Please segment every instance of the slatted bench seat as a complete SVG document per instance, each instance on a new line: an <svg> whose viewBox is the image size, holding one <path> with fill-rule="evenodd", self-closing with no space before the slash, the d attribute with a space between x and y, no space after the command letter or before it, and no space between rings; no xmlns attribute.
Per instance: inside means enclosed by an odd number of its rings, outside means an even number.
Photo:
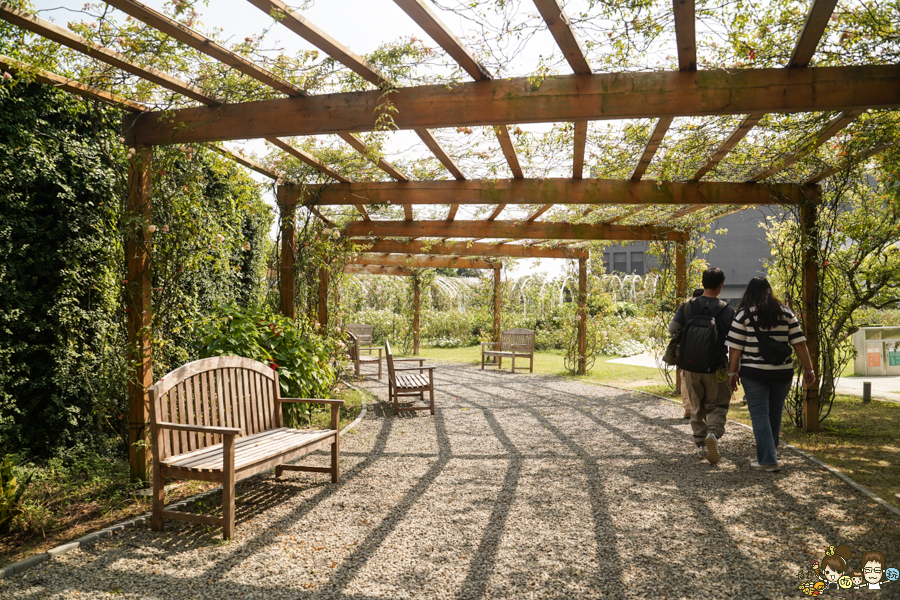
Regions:
<svg viewBox="0 0 900 600"><path fill-rule="evenodd" d="M330 472L333 483L339 481L339 411L342 400L281 398L277 372L265 364L245 358L228 356L202 359L183 366L165 376L149 390L153 488L152 529L161 531L165 519L192 521L222 526L225 540L233 536L235 513L235 484L238 480L274 467L277 478L285 471ZM222 484L223 516L217 517L164 509L166 477L182 479L211 481ZM331 420L329 430L297 430L283 426L282 407L283 403L323 403L331 406ZM290 461L331 445L331 467L319 467L285 464Z"/></svg>
<svg viewBox="0 0 900 600"><path fill-rule="evenodd" d="M433 372L436 367L424 365L424 359L409 358L405 359L394 359L390 344L386 339L385 346L385 355L388 368L389 388L389 401L393 403L395 416L401 411L430 410L430 414L435 415ZM430 393L428 406L400 407L399 402L399 397L417 396L423 401L426 390ZM395 362L401 363L410 362L419 362L419 367L395 367ZM423 373L427 370L427 376Z"/></svg>
<svg viewBox="0 0 900 600"><path fill-rule="evenodd" d="M514 374L516 367L516 358L528 358L530 362L529 372L533 372L534 348L534 331L527 329L511 329L501 331L500 342L482 342L482 371L485 365L485 358L492 357L497 359L498 368L502 369L502 360L509 357L512 362L511 368Z"/></svg>

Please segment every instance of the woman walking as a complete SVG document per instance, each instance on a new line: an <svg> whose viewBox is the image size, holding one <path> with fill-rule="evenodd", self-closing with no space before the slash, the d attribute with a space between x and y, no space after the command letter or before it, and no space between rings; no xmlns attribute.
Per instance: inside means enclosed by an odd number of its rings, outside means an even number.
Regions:
<svg viewBox="0 0 900 600"><path fill-rule="evenodd" d="M814 385L816 377L806 343L795 315L776 298L766 277L758 277L751 280L742 299L726 340L729 353L728 377L731 389L736 391L738 380L743 385L757 448L757 460L750 462L753 470L778 471L777 453L784 403L793 381L793 367L790 349L792 345L804 368L803 380L806 386Z"/></svg>

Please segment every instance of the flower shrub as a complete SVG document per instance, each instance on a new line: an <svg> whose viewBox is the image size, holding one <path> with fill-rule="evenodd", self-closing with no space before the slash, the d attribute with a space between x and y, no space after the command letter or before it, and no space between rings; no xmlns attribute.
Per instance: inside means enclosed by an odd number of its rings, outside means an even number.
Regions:
<svg viewBox="0 0 900 600"><path fill-rule="evenodd" d="M282 315L275 315L265 309L248 309L233 305L222 308L202 325L199 340L199 356L204 357L231 355L249 358L268 364L278 372L282 396L296 398L327 398L336 378L333 360L344 353L337 342L324 339L304 320L293 321ZM290 426L309 424L313 411L320 410L316 405L293 404L285 407L286 423Z"/></svg>

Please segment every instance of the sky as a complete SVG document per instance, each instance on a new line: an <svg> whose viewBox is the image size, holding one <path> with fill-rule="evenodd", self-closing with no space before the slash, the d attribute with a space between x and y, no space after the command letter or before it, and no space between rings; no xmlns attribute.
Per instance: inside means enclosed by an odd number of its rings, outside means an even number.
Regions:
<svg viewBox="0 0 900 600"><path fill-rule="evenodd" d="M319 0L308 4L302 14L307 19L358 54L366 54L375 50L384 42L410 36L425 40L427 44L436 46L428 35L391 0ZM219 28L226 45L260 33L268 27L273 27L267 38L266 48L282 48L290 54L306 50L316 50L313 46L286 28L273 24L272 19L250 3L242 0L211 0L207 6L199 2L196 7L201 14L200 23L195 29L205 34ZM34 0L41 17L63 26L68 22L86 18L82 10L86 3L70 0ZM513 65L514 70L529 74L541 55L547 56L555 50L555 43L549 31L543 30L531 39ZM386 148L386 159L393 160L407 153L416 154L428 151L412 131L393 132ZM507 275L514 278L536 273L558 274L563 268L561 259L545 259L541 261L519 260ZM461 38L478 35L472 24L452 13L436 10L447 26ZM261 154L267 150L261 140L226 143L230 147ZM161 11L165 3L161 0L141 0L144 4ZM470 218L469 207L461 206L457 219ZM263 175L250 173L256 180L269 181ZM266 201L275 207L274 197L268 193ZM515 214L505 214L506 218L515 218Z"/></svg>

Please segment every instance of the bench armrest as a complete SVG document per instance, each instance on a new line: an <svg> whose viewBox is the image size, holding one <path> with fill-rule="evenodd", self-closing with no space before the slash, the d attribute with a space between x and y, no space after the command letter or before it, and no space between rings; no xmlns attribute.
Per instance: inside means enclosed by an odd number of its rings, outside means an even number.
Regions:
<svg viewBox="0 0 900 600"><path fill-rule="evenodd" d="M433 370L437 368L436 366L421 366L417 367L412 367L394 368L394 372L401 371L416 371L429 370Z"/></svg>
<svg viewBox="0 0 900 600"><path fill-rule="evenodd" d="M239 428L206 426L182 424L167 422L157 422L155 425L162 428L202 433L206 433L226 435L234 435L241 434L243 431Z"/></svg>
<svg viewBox="0 0 900 600"><path fill-rule="evenodd" d="M281 398L277 400L277 402L298 403L317 403L335 405L339 406L343 404L345 400L329 399L301 398Z"/></svg>
<svg viewBox="0 0 900 600"><path fill-rule="evenodd" d="M500 344L500 342L482 342L481 345L483 349L486 346L499 346Z"/></svg>
<svg viewBox="0 0 900 600"><path fill-rule="evenodd" d="M413 362L417 361L421 363L426 359L422 358L395 358L394 357L393 362Z"/></svg>

